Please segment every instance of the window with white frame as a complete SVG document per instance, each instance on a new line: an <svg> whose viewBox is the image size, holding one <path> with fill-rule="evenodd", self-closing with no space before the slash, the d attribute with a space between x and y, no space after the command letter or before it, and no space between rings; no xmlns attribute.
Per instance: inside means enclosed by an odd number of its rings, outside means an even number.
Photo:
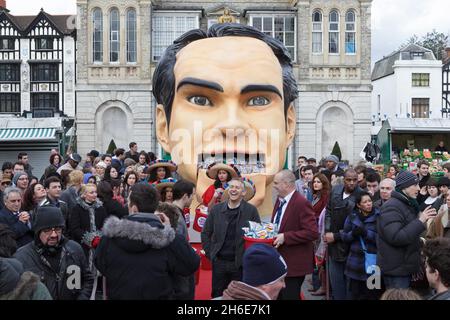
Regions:
<svg viewBox="0 0 450 320"><path fill-rule="evenodd" d="M338 54L339 52L339 13L335 10L334 10L330 12L329 17L329 53L334 54Z"/></svg>
<svg viewBox="0 0 450 320"><path fill-rule="evenodd" d="M293 61L296 61L296 30L295 15L283 15L279 14L265 15L251 15L250 22L252 26L266 34L267 34L281 41L285 46L289 52Z"/></svg>
<svg viewBox="0 0 450 320"><path fill-rule="evenodd" d="M346 22L345 43L345 52L348 54L355 54L356 52L356 15L353 9L346 12Z"/></svg>
<svg viewBox="0 0 450 320"><path fill-rule="evenodd" d="M152 21L152 61L158 61L162 55L165 49L173 43L173 41L186 32L190 30L199 28L199 13L189 12L155 12Z"/></svg>
<svg viewBox="0 0 450 320"><path fill-rule="evenodd" d="M322 13L317 10L313 12L312 19L312 52L315 53L322 53L323 33L322 35L323 29L323 20Z"/></svg>
<svg viewBox="0 0 450 320"><path fill-rule="evenodd" d="M136 18L136 10L134 9L129 9L127 12L127 62L136 62L137 60L137 41Z"/></svg>
<svg viewBox="0 0 450 320"><path fill-rule="evenodd" d="M93 62L102 62L103 60L103 17L102 10L99 8L95 8L92 13L93 29L92 45L93 43Z"/></svg>
<svg viewBox="0 0 450 320"><path fill-rule="evenodd" d="M412 98L412 117L415 118L429 118L430 114L429 106L430 104L430 99L428 98Z"/></svg>
<svg viewBox="0 0 450 320"><path fill-rule="evenodd" d="M120 42L120 18L119 11L117 8L113 8L110 12L110 62L119 62Z"/></svg>

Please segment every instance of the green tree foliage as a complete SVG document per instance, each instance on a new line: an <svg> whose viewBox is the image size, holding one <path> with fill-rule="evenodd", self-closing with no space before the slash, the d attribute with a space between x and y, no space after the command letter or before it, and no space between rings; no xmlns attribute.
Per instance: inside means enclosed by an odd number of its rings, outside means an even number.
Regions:
<svg viewBox="0 0 450 320"><path fill-rule="evenodd" d="M408 39L401 47L402 48L408 45L412 44L416 44L428 49L432 51L438 60L442 60L443 56L443 52L449 43L449 35L446 35L433 29L433 31L426 34L419 39L419 36L415 34Z"/></svg>
<svg viewBox="0 0 450 320"><path fill-rule="evenodd" d="M338 157L339 161L341 161L342 157L342 155L340 147L338 142L336 141L332 150L331 155L334 155Z"/></svg>
<svg viewBox="0 0 450 320"><path fill-rule="evenodd" d="M108 148L106 152L108 154L114 154L114 152L117 148L117 147L113 139L112 139L109 144Z"/></svg>

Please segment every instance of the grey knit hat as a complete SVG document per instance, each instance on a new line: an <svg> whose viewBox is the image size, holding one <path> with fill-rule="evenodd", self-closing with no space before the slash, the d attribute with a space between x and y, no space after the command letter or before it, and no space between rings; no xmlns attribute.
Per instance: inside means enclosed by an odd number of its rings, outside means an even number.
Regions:
<svg viewBox="0 0 450 320"><path fill-rule="evenodd" d="M15 173L12 180L12 184L15 186L17 186L17 182L21 176L26 175L28 178L28 174L26 172L22 171Z"/></svg>
<svg viewBox="0 0 450 320"><path fill-rule="evenodd" d="M407 188L411 186L419 183L419 180L417 176L412 173L408 171L403 170L401 171L400 171L395 180L396 182L396 189L401 190Z"/></svg>
<svg viewBox="0 0 450 320"><path fill-rule="evenodd" d="M329 155L331 156L326 157L325 161L331 161L337 164L339 163L339 161L338 157L334 155Z"/></svg>

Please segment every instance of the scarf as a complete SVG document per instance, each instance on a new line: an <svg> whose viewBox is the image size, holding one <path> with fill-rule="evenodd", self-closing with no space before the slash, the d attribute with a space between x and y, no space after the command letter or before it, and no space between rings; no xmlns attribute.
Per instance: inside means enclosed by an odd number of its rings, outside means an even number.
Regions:
<svg viewBox="0 0 450 320"><path fill-rule="evenodd" d="M223 293L223 300L271 300L269 296L263 291L257 288L251 286L239 281L232 281L228 287Z"/></svg>
<svg viewBox="0 0 450 320"><path fill-rule="evenodd" d="M410 206L414 208L416 213L420 213L419 204L417 200L418 199L412 198L407 195L401 190L396 189L396 191L400 193L407 201Z"/></svg>
<svg viewBox="0 0 450 320"><path fill-rule="evenodd" d="M93 233L97 231L96 227L95 218L95 210L103 205L103 204L100 200L96 199L96 202L90 204L80 198L78 198L78 203L83 209L88 211L90 220L90 228L88 232ZM93 261L94 257L95 249L90 247L89 250L89 258L88 256L89 269L94 272L94 266Z"/></svg>

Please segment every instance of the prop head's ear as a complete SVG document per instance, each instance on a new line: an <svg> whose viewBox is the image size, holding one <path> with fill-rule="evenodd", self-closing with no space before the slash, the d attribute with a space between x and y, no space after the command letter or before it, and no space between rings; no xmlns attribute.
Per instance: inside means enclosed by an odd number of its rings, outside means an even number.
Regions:
<svg viewBox="0 0 450 320"><path fill-rule="evenodd" d="M296 124L296 116L295 109L293 103L291 103L286 113L286 138L287 136L286 143L286 148L291 144L295 136Z"/></svg>
<svg viewBox="0 0 450 320"><path fill-rule="evenodd" d="M164 150L164 151L169 153L171 152L170 148L169 139L169 127L165 111L163 105L159 104L158 104L156 108L156 133L158 141Z"/></svg>

